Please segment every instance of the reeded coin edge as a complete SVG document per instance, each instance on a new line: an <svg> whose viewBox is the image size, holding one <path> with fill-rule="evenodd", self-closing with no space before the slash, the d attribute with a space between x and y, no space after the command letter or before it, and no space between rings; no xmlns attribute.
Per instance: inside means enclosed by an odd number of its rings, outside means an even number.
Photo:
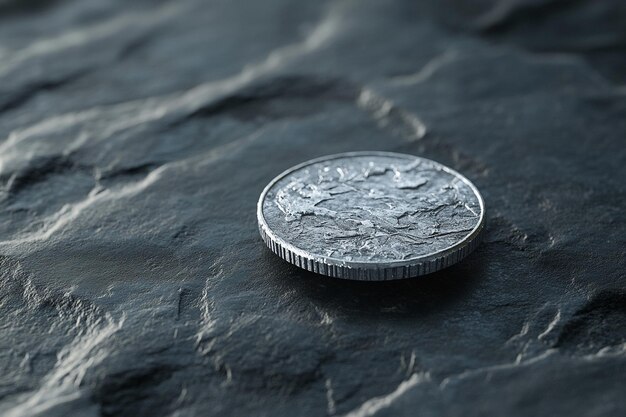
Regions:
<svg viewBox="0 0 626 417"><path fill-rule="evenodd" d="M454 170L435 161L425 158L407 154L379 151L361 151L335 154L313 159L294 166L275 177L263 190L257 204L257 216L260 235L269 249L286 261L306 270L336 278L377 281L410 278L432 273L452 265L462 260L478 246L484 227L485 211L483 198L479 191L466 177ZM307 166L324 161L349 157L361 157L363 156L381 156L396 157L406 159L420 159L437 166L443 171L455 176L468 185L478 198L481 212L478 224L462 239L454 245L431 254L394 262L355 262L329 257L316 257L277 236L268 226L263 215L263 203L266 195L273 186L284 177Z"/></svg>

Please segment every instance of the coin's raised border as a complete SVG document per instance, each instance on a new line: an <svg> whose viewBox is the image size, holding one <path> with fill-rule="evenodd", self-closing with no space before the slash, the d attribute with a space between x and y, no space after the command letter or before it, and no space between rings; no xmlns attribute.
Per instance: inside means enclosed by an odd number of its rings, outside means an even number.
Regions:
<svg viewBox="0 0 626 417"><path fill-rule="evenodd" d="M432 160L412 155L392 152L372 151L360 151L335 154L313 159L297 165L283 172L273 179L263 190L257 204L257 217L260 234L264 242L272 251L283 259L301 268L317 273L333 277L346 279L378 281L409 278L427 274L434 272L458 262L464 258L478 246L484 227L485 211L483 198L475 186L465 177L456 171ZM418 159L433 164L442 170L458 178L471 188L478 199L480 207L480 217L476 226L462 239L454 245L431 254L395 262L354 262L323 256L316 257L278 237L268 226L263 213L263 203L268 192L276 183L286 176L307 166L325 161L349 157L362 157L364 156L385 156L411 160Z"/></svg>

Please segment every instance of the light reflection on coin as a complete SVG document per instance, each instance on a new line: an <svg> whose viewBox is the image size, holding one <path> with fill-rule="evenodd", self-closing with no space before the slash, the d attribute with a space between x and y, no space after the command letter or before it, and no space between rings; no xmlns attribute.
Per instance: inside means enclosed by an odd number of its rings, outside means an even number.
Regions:
<svg viewBox="0 0 626 417"><path fill-rule="evenodd" d="M359 280L387 280L413 277L430 273L454 264L464 258L477 246L484 223L484 203L476 187L459 173L434 161L409 155L384 152L353 152L318 158L293 167L272 180L259 197L257 212L260 234L270 249L285 260L307 270L334 277Z"/></svg>

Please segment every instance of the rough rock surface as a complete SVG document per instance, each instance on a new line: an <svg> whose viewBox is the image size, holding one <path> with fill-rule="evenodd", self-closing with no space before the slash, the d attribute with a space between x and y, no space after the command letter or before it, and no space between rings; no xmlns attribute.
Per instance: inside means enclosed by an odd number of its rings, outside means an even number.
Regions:
<svg viewBox="0 0 626 417"><path fill-rule="evenodd" d="M240 1L4 0L0 2L0 416L322 416L617 416L626 414L626 218L626 7L623 0L482 0ZM418 280L378 283L347 282L306 273L273 256L258 237L254 206L263 187L279 172L304 160L330 153L358 150L382 150L410 153L437 160L462 172L480 188L487 205L487 232L483 245L463 263Z"/></svg>

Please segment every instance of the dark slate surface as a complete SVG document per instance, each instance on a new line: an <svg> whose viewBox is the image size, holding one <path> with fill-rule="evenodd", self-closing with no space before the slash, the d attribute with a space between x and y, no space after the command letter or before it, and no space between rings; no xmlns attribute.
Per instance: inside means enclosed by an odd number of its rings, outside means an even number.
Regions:
<svg viewBox="0 0 626 417"><path fill-rule="evenodd" d="M626 185L626 7L623 1L492 0L307 2L303 1L40 1L0 0L0 414L4 416L324 416L617 416L626 414L626 279ZM485 197L488 215L485 243L463 263L436 274L411 281L379 283L346 282L306 273L281 261L264 247L256 230L255 205L261 189L279 172L305 159L350 150L384 150L418 154L449 165L473 179Z"/></svg>

